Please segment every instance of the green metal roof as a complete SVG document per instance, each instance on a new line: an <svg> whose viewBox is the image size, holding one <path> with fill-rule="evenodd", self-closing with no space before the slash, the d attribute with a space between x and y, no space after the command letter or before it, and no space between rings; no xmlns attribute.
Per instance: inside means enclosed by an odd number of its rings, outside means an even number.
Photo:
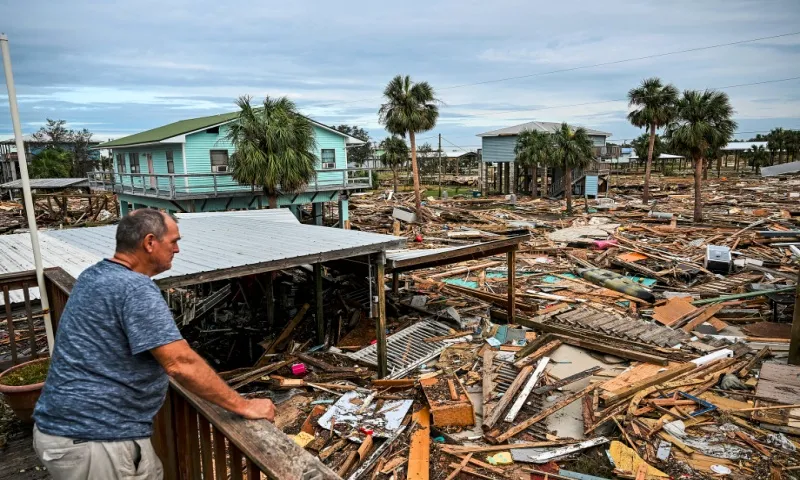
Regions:
<svg viewBox="0 0 800 480"><path fill-rule="evenodd" d="M239 112L234 112L204 117L189 119L176 122L132 135L100 144L97 148L107 148L160 142L166 139L191 132L207 128L236 119Z"/></svg>

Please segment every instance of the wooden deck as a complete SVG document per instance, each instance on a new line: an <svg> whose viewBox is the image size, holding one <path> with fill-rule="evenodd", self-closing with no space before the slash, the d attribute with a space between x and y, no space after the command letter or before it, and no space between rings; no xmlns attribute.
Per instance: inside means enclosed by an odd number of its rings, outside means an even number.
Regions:
<svg viewBox="0 0 800 480"><path fill-rule="evenodd" d="M51 477L47 471L43 468L33 449L32 442L32 432L30 427L20 434L14 436L4 448L0 449L0 478L6 480L37 480L50 479Z"/></svg>

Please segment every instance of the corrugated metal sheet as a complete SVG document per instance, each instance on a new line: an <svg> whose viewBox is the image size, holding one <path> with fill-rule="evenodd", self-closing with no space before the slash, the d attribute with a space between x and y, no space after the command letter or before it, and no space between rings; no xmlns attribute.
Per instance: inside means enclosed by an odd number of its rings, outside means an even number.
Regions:
<svg viewBox="0 0 800 480"><path fill-rule="evenodd" d="M375 252L390 248L396 248L405 243L404 239L385 235L326 227L299 224L288 210L259 210L246 212L226 212L178 215L181 234L180 251L175 257L172 269L155 277L156 280L308 256L317 255L361 247L372 248ZM86 268L104 258L112 257L115 247L116 226L60 230L40 231L40 240L44 267L62 267L75 278ZM0 235L0 273L10 273L34 269L29 234Z"/></svg>
<svg viewBox="0 0 800 480"><path fill-rule="evenodd" d="M511 162L515 161L516 155L514 151L516 144L517 136L491 136L482 138L482 154L481 158L482 162Z"/></svg>
<svg viewBox="0 0 800 480"><path fill-rule="evenodd" d="M796 161L767 167L761 167L760 171L762 176L775 176L780 175L800 172L800 161Z"/></svg>
<svg viewBox="0 0 800 480"><path fill-rule="evenodd" d="M30 179L31 189L52 189L72 187L74 188L81 187L88 187L88 179L84 178L51 178L47 179ZM0 188L9 189L21 189L22 185L21 180L14 180L0 185Z"/></svg>
<svg viewBox="0 0 800 480"><path fill-rule="evenodd" d="M585 175L585 189L586 195L596 197L598 194L598 176L594 175Z"/></svg>
<svg viewBox="0 0 800 480"><path fill-rule="evenodd" d="M520 133L525 130L534 130L548 133L552 133L561 128L561 123L553 122L541 122L533 121L526 123L478 134L477 136L484 137L507 135L515 135ZM589 135L603 136L607 137L612 135L610 133L596 130L584 127Z"/></svg>
<svg viewBox="0 0 800 480"><path fill-rule="evenodd" d="M420 258L427 256L460 249L474 245L468 245L466 246L447 247L431 249L414 249L390 250L386 252L386 257L387 261L397 261Z"/></svg>
<svg viewBox="0 0 800 480"><path fill-rule="evenodd" d="M764 141L756 141L752 142L730 142L720 150L725 151L741 151L750 150L754 146L758 147L762 147L769 152L768 142Z"/></svg>

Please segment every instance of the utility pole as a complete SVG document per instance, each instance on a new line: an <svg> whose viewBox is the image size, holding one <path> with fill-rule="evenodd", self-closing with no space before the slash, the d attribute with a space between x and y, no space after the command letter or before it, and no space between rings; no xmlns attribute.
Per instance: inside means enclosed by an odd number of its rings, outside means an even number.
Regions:
<svg viewBox="0 0 800 480"><path fill-rule="evenodd" d="M438 174L439 198L442 199L442 166L441 155L442 151L441 144L441 134L438 134Z"/></svg>
<svg viewBox="0 0 800 480"><path fill-rule="evenodd" d="M43 313L48 348L51 355L53 351L54 339L47 293L45 286L42 261L38 237L38 232L30 184L24 144L20 123L19 114L13 77L7 36L0 32L0 49L8 92L8 98L17 150L17 159L19 164L25 210L32 247L37 283L39 289L41 306Z"/></svg>

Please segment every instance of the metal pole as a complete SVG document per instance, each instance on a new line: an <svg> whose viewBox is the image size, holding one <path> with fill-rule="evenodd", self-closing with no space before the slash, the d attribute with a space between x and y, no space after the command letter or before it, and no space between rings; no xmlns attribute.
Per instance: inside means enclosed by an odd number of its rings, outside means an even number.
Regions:
<svg viewBox="0 0 800 480"><path fill-rule="evenodd" d="M442 199L442 172L441 151L442 153L441 146L441 133L438 136L438 182L439 198Z"/></svg>
<svg viewBox="0 0 800 480"><path fill-rule="evenodd" d="M0 33L0 49L2 53L5 76L8 92L8 98L17 150L17 156L20 169L25 209L31 240L37 281L43 313L49 353L52 355L54 343L54 338L47 294L45 286L41 256L38 237L38 233L31 191L23 138L21 130L9 50L7 35Z"/></svg>

